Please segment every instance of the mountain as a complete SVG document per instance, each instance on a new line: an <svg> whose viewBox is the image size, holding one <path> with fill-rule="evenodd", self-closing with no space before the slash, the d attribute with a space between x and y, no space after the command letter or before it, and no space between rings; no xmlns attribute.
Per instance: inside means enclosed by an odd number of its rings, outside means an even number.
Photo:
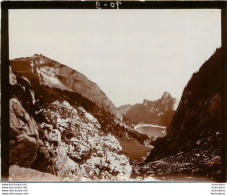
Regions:
<svg viewBox="0 0 227 195"><path fill-rule="evenodd" d="M110 181L155 180L155 178L172 177L184 177L191 181L191 177L201 177L223 182L224 169L222 143L224 143L223 134L224 130L223 123L223 89L222 83L223 79L222 60L222 49L217 49L215 53L202 65L198 72L194 73L184 90L178 107L174 114L175 99L166 91L160 99L153 101L144 100L143 104L129 105L122 108L123 112L127 111L123 121L121 115L110 100L105 95L98 86L83 75L59 63L41 55L35 55L31 57L15 59L10 61L9 76L9 122L10 126L9 133L9 176L10 181ZM161 125L167 124L167 136L152 141L145 135L136 132L130 121L126 122L128 113L132 114L133 123L143 122ZM141 162L143 156L147 160ZM30 176L24 177L24 172Z"/></svg>
<svg viewBox="0 0 227 195"><path fill-rule="evenodd" d="M159 174L182 175L188 175L205 177L221 181L224 173L222 175L222 166L224 166L222 160L222 152L223 130L224 132L223 123L222 96L223 89L222 86L222 49L217 49L215 53L202 65L198 72L194 73L184 89L179 105L170 125L167 129L167 133L166 137L158 139L152 143L154 147L146 161L146 162L142 169L142 172L153 173L159 170Z"/></svg>
<svg viewBox="0 0 227 195"><path fill-rule="evenodd" d="M42 55L35 54L32 57L15 59L10 61L10 65L13 72L17 72L24 76L30 80L36 77L39 81L39 83L47 86L78 93L92 102L102 109L112 114L119 119L121 119L121 115L114 105L106 95L99 87L97 84L91 81L85 76L77 71L70 68L53 60Z"/></svg>
<svg viewBox="0 0 227 195"><path fill-rule="evenodd" d="M10 180L29 180L20 174L26 171L31 175L30 180L37 181L36 175L42 175L41 180L67 181L129 180L132 170L129 160L126 145L130 140L136 141L137 147L141 147L147 136L138 133L121 121L121 116L113 104L105 95L97 85L89 80L82 74L41 55L36 55L26 58L21 58L10 61L9 82L10 102L9 100L10 116L9 147Z"/></svg>
<svg viewBox="0 0 227 195"><path fill-rule="evenodd" d="M160 99L154 101L150 101L145 99L144 100L142 104L128 105L124 105L118 108L118 109L124 116L124 117L130 121L135 124L142 123L154 124L156 125L167 126L171 123L172 117L175 111L174 112L174 108L176 101L176 99L171 96L168 92L164 92L164 93Z"/></svg>

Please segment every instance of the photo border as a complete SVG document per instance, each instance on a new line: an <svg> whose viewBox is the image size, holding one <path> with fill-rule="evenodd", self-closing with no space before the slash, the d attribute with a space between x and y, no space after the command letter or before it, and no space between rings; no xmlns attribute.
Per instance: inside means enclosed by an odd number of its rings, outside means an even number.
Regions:
<svg viewBox="0 0 227 195"><path fill-rule="evenodd" d="M227 175L226 170L227 140L226 142L227 135L226 131L227 123L226 117L227 109L227 95L226 91L227 87L227 56L226 58L227 50L227 2L221 1L170 1L143 1L145 2L137 1L3 1L1 4L1 182L8 182L9 172L9 44L8 15L8 11L12 9L97 9L97 2L99 2L102 9L114 9L110 6L106 7L102 5L109 3L108 5L112 2L120 2L119 9L221 9L221 24L222 28L221 33L222 48L223 53L222 70L223 73L222 78L222 108L223 106L222 113L223 128L222 151L222 160L223 162L222 167L223 175L222 181L226 182Z"/></svg>

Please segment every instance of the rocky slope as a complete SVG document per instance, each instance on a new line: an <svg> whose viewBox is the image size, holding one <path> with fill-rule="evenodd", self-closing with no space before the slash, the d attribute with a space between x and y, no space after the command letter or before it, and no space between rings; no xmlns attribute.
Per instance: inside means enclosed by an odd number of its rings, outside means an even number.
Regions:
<svg viewBox="0 0 227 195"><path fill-rule="evenodd" d="M153 143L154 147L141 170L142 172L151 174L155 173L162 174L178 174L197 175L217 180L222 180L222 136L223 132L222 103L222 67L221 49L217 49L215 53L202 65L198 72L194 73L183 92L181 100L171 123L167 130L167 134L166 137L158 139Z"/></svg>
<svg viewBox="0 0 227 195"><path fill-rule="evenodd" d="M131 171L131 167L129 163L129 159L121 153L122 148L116 138L110 133L104 133L97 119L83 109L85 108L79 106L76 108L72 106L66 101L55 101L47 105L43 105L41 109L36 105L38 101L32 89L29 81L24 77L17 77L10 72L11 93L10 104L10 165L16 165L37 170L44 172L53 174L64 180L102 180L116 180L130 177ZM30 114L23 108L22 103L26 108L26 103L35 110L30 110ZM38 119L38 113L43 117L42 122L37 123L34 118ZM28 99L23 99L17 96L19 92Z"/></svg>
<svg viewBox="0 0 227 195"><path fill-rule="evenodd" d="M34 56L26 58L20 58L9 61L13 72L16 71L30 80L35 78L39 80L40 83L46 85L50 87L54 87L69 91L76 92L80 94L101 108L117 117L119 119L121 119L121 115L114 105L100 88L97 84L91 81L85 76L77 71L57 62L46 57L40 54L40 55L35 54Z"/></svg>
<svg viewBox="0 0 227 195"><path fill-rule="evenodd" d="M135 124L142 123L153 124L163 126L168 126L170 123L175 110L174 109L176 101L176 99L171 96L168 92L164 92L164 93L160 99L154 101L144 100L142 104L128 105L124 105L118 108L118 109L127 121L128 120Z"/></svg>
<svg viewBox="0 0 227 195"><path fill-rule="evenodd" d="M122 121L111 112L106 111L85 97L78 93L73 91L58 80L45 83L47 81L41 76L44 74L52 74L53 70L46 73L38 73L42 66L37 67L28 63L27 60L21 59L13 60L14 68L9 72L10 94L10 160L11 170L15 170L20 173L26 170L30 171L32 175L41 172L51 174L57 176L61 180L72 181L129 180L131 174L132 168L129 162L129 158L124 155L122 147L118 140L124 143L130 140L137 140L138 144L142 144L147 138L147 137L132 130L130 126L125 125ZM14 171L10 171L10 178L15 178L19 179L19 175L12 175ZM24 67L31 68L31 71L25 71ZM47 178L52 178L56 180L54 176L47 175Z"/></svg>

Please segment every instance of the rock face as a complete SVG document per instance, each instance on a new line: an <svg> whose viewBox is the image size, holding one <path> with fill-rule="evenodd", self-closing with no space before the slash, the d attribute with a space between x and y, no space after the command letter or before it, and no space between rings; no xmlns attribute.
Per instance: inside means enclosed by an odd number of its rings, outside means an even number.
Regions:
<svg viewBox="0 0 227 195"><path fill-rule="evenodd" d="M35 54L34 56L26 58L21 58L9 61L12 68L12 70L17 72L28 78L29 80L35 77L38 78L40 83L46 85L50 87L55 87L60 89L65 90L76 92L80 94L101 108L115 116L119 119L121 119L121 115L114 105L105 94L98 86L97 84L91 81L85 76L77 71L48 58L42 55Z"/></svg>
<svg viewBox="0 0 227 195"><path fill-rule="evenodd" d="M13 164L22 165L29 168L34 161L36 157L36 148L38 133L37 128L38 130L38 127L34 120L29 116L23 108L18 100L14 98L10 99L10 153L10 164Z"/></svg>
<svg viewBox="0 0 227 195"><path fill-rule="evenodd" d="M42 159L38 165L37 170L43 171L45 172L52 173L52 170L50 169L50 165L52 161L49 154L48 150L41 148L44 146L42 141L39 137L39 128L37 123L32 116L32 115L27 112L24 108L21 103L25 104L24 105L29 107L26 103L29 98L26 93L26 92L31 95L30 103L30 107L32 107L35 100L31 98L35 95L32 93L31 88L29 81L25 78L21 78L18 83L15 75L10 71L9 75L11 80L12 77L14 82L10 82L12 87L14 92L13 93L11 87L11 93L18 94L22 94L20 95L27 97L22 101L20 102L16 96L11 94L9 105L10 111L10 130L9 134L10 138L10 144L9 163L12 165L17 165L29 168L34 166L38 159ZM20 82L23 80L25 82Z"/></svg>
<svg viewBox="0 0 227 195"><path fill-rule="evenodd" d="M124 117L130 121L135 124L141 123L145 123L158 125L163 126L167 126L171 123L172 117L175 111L174 110L176 99L171 96L168 92L164 92L164 93L161 98L155 101L144 100L142 104L128 105L124 105L118 108L120 112L124 115Z"/></svg>
<svg viewBox="0 0 227 195"><path fill-rule="evenodd" d="M51 173L52 172L49 167L51 160L48 150L41 150L43 143L39 138L38 125L34 120L24 109L19 101L15 98L11 98L10 101L10 146L9 163L13 165L17 165L25 167L32 167L37 160L43 155L45 156L39 164L38 170Z"/></svg>
<svg viewBox="0 0 227 195"><path fill-rule="evenodd" d="M218 48L211 58L202 65L198 72L194 73L183 92L181 100L171 123L167 130L167 134L166 137L157 139L153 144L155 149L150 154L147 160L147 168L143 171L152 173L156 169L160 169L162 173L175 174L182 174L201 175L218 180L221 180L221 169L222 159L221 161L222 148L221 143L223 130L222 121L222 77L221 64L222 58L221 59L222 50Z"/></svg>

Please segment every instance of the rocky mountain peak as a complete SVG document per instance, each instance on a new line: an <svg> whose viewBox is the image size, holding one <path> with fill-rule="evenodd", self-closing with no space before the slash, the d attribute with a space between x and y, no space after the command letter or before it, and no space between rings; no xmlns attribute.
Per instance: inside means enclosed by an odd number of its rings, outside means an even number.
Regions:
<svg viewBox="0 0 227 195"><path fill-rule="evenodd" d="M165 101L169 99L173 98L170 93L165 91L162 96L161 99L161 101Z"/></svg>
<svg viewBox="0 0 227 195"><path fill-rule="evenodd" d="M156 100L150 100L144 99L142 104L136 104L129 107L125 110L122 109L122 107L119 109L122 114L133 123L136 124L143 122L141 123L156 124L154 125L168 126L171 121L175 109L174 104L175 106L176 99L171 96L169 92L164 92L164 93L160 99Z"/></svg>

